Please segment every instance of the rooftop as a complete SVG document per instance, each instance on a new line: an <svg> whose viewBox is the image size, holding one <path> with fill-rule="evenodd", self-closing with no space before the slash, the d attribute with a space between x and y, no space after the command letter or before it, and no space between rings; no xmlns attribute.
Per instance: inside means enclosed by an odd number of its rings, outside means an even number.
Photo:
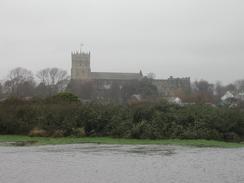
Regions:
<svg viewBox="0 0 244 183"><path fill-rule="evenodd" d="M96 79L113 80L138 80L142 78L143 76L139 73L122 73L106 72L91 72L91 77L92 79Z"/></svg>

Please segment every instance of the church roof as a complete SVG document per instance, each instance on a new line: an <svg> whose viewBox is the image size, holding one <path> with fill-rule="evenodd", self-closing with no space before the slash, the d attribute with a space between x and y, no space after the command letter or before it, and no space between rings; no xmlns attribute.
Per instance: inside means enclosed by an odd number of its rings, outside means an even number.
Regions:
<svg viewBox="0 0 244 183"><path fill-rule="evenodd" d="M121 73L105 72L91 72L91 78L94 79L100 80L98 79L105 80L138 80L142 78L142 75L139 73Z"/></svg>

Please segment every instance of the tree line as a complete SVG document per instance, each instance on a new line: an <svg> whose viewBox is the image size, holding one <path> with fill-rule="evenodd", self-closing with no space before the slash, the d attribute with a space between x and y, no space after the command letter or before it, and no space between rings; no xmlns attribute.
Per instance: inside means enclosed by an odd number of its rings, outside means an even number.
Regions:
<svg viewBox="0 0 244 183"><path fill-rule="evenodd" d="M235 95L239 93L243 93L244 91L244 80L239 80L229 84L225 85L224 85L219 81L214 84L209 82L205 80L201 80L197 81L194 81L191 85L191 92L189 93L185 93L179 90L177 91L176 89L175 94L175 96L177 96L183 99L183 101L191 103L201 104L208 103L215 104L219 104L221 101L221 97L223 97L228 91Z"/></svg>
<svg viewBox="0 0 244 183"><path fill-rule="evenodd" d="M10 71L6 78L4 82L0 83L0 98L7 97L32 97L36 96L41 97L46 97L54 95L61 91L64 91L66 86L69 81L69 77L66 71L58 68L49 68L43 69L39 71L34 76L33 72L24 68L19 67Z"/></svg>
<svg viewBox="0 0 244 183"><path fill-rule="evenodd" d="M70 93L61 93L57 95L43 99L33 99L28 101L15 98L11 98L0 103L0 134L18 134L36 136L50 136L54 137L73 136L108 136L122 138L151 139L211 139L218 140L239 142L244 140L244 112L240 109L233 109L222 107L214 107L203 104L199 104L182 106L171 104L163 100L155 102L139 102L127 105L115 103L104 103L100 101L95 101L87 103L83 103L79 101L78 97Z"/></svg>
<svg viewBox="0 0 244 183"><path fill-rule="evenodd" d="M0 84L0 99L11 97L17 97L21 98L26 97L36 97L43 98L52 96L64 91L69 91L81 98L86 99L97 99L98 94L97 92L97 88L99 84L94 81L85 81L83 82L70 80L70 77L66 71L58 68L48 68L40 70L35 75L31 70L19 67L10 71L4 80ZM219 82L212 84L205 80L201 80L199 81L194 81L191 85L191 91L186 92L181 90L180 88L171 92L171 95L179 97L185 102L190 103L198 103L196 104L207 103L218 104L223 96L228 90L235 94L240 92L244 92L244 80L240 80L230 84L224 85ZM152 73L151 73L141 81L132 81L124 84L122 91L118 83L114 82L109 90L103 96L115 101L119 99L125 102L132 94L139 94L147 98L155 98L160 97L156 87L152 83Z"/></svg>

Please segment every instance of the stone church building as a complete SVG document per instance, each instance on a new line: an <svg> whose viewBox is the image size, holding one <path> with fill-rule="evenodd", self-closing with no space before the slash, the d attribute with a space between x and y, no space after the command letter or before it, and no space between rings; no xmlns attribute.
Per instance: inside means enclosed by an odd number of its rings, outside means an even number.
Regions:
<svg viewBox="0 0 244 183"><path fill-rule="evenodd" d="M97 96L101 96L105 95L107 89L108 91L112 86L116 84L121 90L125 84L129 82L142 80L144 77L141 71L137 73L126 73L104 72L91 72L90 60L91 54L79 51L72 53L72 60L71 79L74 81L81 82L92 81L96 86ZM168 79L163 80L153 79L152 84L156 86L160 96L165 96L165 97L174 95L174 91L179 90L186 92L190 91L191 86L190 82L190 78L175 78L171 77Z"/></svg>

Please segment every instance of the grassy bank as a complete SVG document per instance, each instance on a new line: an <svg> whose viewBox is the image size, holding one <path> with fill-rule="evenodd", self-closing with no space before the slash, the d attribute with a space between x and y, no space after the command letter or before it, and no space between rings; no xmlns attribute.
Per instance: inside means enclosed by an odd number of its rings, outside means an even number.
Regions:
<svg viewBox="0 0 244 183"><path fill-rule="evenodd" d="M244 143L229 143L220 141L206 140L180 140L176 139L162 140L150 140L128 139L122 139L107 137L84 137L80 138L72 137L54 138L40 137L30 137L26 136L10 135L0 135L0 143L5 144L11 142L18 142L20 143L29 142L29 144L40 145L48 145L69 144L88 143L109 144L119 144L134 145L139 144L144 145L148 144L169 145L195 146L196 147L212 147L229 148L233 148L244 147Z"/></svg>

